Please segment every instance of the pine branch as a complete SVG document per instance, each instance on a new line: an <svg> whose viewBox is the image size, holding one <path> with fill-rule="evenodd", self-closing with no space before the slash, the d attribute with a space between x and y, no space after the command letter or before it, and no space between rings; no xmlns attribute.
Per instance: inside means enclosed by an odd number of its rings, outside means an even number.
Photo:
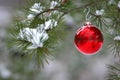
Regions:
<svg viewBox="0 0 120 80"><path fill-rule="evenodd" d="M70 9L66 11L63 11L63 14L58 18L60 19L65 15L71 12L80 10L84 8L88 8L86 7L93 5L91 6L98 4L100 2L107 1L105 0L99 0L97 1L88 3L84 5L80 6L76 8ZM36 15L36 17L37 17L47 12L49 12L57 10L60 11L58 10L62 11L61 7L63 6L59 6L57 7L56 7L52 9L48 9L41 12ZM92 13L89 14L91 14L97 17L98 17L98 16ZM65 3L64 2L64 4L65 4Z"/></svg>
<svg viewBox="0 0 120 80"><path fill-rule="evenodd" d="M108 65L109 73L106 78L108 80L120 80L120 68L119 70L120 65L116 63L117 64L112 65Z"/></svg>
<svg viewBox="0 0 120 80"><path fill-rule="evenodd" d="M67 3L68 2L64 2L64 4L59 3L55 4L54 2L54 6L55 5L53 8L49 8L45 6L41 6L41 4L39 3L35 3L32 7L28 9L28 12L30 15L26 17L30 17L23 22L22 20L17 20L16 22L20 22L19 21L22 23L19 25L17 25L17 26L19 30L16 31L18 31L17 33L19 37L21 34L25 36L22 36L24 41L25 37L30 43L31 41L31 45L30 46L26 46L23 44L24 47L28 49L30 48L34 49L33 51L31 50L33 52L37 49L43 50L43 52L39 54L38 55L38 51L35 52L38 56L35 57L37 58L41 58L36 60L40 60L42 61L37 61L38 65L40 62L40 64L44 62L42 60L45 60L46 58L46 54L43 53L47 53L43 49L42 47L45 47L48 51L49 53L50 44L55 42L55 40L57 41L58 38L59 37L55 37L57 34L57 32L55 32L56 26L57 26L60 21L61 23L61 18L65 17L63 16L65 15L76 11L83 10L87 8L91 8L91 9L93 8L94 10L93 6L94 6L101 3L105 1L108 1L106 0L92 0L91 2L85 3L82 5L78 7L76 7L68 8ZM92 21L94 21L96 25L102 29L107 25L104 21L105 21L105 17L101 15L97 15L97 14L91 11L88 15L92 15ZM118 19L114 21L117 21L116 24L120 21ZM51 15L43 14L45 13L49 13ZM120 48L116 48L117 50L115 51L119 52L118 49ZM115 20L116 19L116 15L113 16L115 16ZM28 52L29 52L29 50L25 50ZM23 34L20 32L23 31ZM35 34L34 31L37 31ZM59 5L61 6L57 5L57 4L61 4ZM37 35L39 35L39 37L37 37ZM115 46L119 47L118 45ZM54 12L57 11L56 13ZM44 39L43 41L41 40ZM52 54L47 54L50 55ZM37 5L37 9L36 7ZM56 40L55 38L56 38L57 38ZM20 47L22 47L21 45ZM65 5L67 6L64 6ZM41 56L43 57L40 57Z"/></svg>

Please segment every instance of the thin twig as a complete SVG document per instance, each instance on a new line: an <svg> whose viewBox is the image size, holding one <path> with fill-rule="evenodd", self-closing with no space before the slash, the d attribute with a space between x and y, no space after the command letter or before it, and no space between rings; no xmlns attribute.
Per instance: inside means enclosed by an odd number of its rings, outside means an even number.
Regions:
<svg viewBox="0 0 120 80"><path fill-rule="evenodd" d="M70 9L64 12L63 13L60 17L59 19L61 19L64 15L74 11L77 11L83 8L91 5L95 5L95 4L106 0L97 0L99 1L89 3L78 7L76 8ZM56 8L50 9L44 10L44 11L36 15L36 17L37 17L42 14L47 12L52 11L58 10L59 11L61 6L57 7L54 7ZM94 16L95 16L95 15L94 14Z"/></svg>
<svg viewBox="0 0 120 80"><path fill-rule="evenodd" d="M65 12L59 17L58 22L59 22L63 16L67 14L69 12Z"/></svg>
<svg viewBox="0 0 120 80"><path fill-rule="evenodd" d="M58 6L54 8L45 10L37 14L36 17L37 17L42 14L44 13L53 11L58 10L62 7L60 6L62 5Z"/></svg>
<svg viewBox="0 0 120 80"><path fill-rule="evenodd" d="M91 5L95 5L100 2L105 1L107 0L97 0L96 2L92 2L84 5L82 5L76 8L70 9L64 13L67 13L80 10ZM94 15L95 17L95 14Z"/></svg>

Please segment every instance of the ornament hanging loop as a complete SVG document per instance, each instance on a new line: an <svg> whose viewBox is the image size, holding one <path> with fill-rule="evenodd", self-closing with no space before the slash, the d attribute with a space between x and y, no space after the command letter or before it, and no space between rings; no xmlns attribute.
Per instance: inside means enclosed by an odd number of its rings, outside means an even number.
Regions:
<svg viewBox="0 0 120 80"><path fill-rule="evenodd" d="M87 7L84 11L84 12L88 12L87 13L85 17L86 21L88 21L89 22L91 18L90 14L89 16L90 12L90 8Z"/></svg>

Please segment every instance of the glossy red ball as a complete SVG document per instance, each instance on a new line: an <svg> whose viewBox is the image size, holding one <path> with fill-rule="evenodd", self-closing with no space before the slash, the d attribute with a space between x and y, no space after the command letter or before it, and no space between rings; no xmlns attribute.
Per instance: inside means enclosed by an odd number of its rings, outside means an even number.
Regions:
<svg viewBox="0 0 120 80"><path fill-rule="evenodd" d="M84 54L89 55L96 54L101 48L103 44L103 36L100 30L93 25L92 25L89 23L85 24L82 28L78 29L78 30L76 34L74 40L75 45L78 50L79 51Z"/></svg>

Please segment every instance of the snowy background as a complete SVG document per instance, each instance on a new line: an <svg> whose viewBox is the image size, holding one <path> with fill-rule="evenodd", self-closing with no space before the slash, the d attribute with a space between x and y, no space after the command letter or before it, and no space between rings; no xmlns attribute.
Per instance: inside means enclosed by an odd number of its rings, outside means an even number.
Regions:
<svg viewBox="0 0 120 80"><path fill-rule="evenodd" d="M99 55L99 54L91 56L86 56L79 53L74 46L73 41L75 33L77 29L80 25L76 25L76 24L72 17L68 15L68 16L65 17L65 26L69 27L65 30L69 33L68 34L62 43L61 48L56 51L56 57L49 61L49 64L46 64L44 70L43 68L40 74L37 74L41 76L37 78L39 79L34 79L37 80L73 80L104 80L104 78L107 73L106 63L107 64L113 62L111 58L111 56L105 55ZM12 20L12 14L15 12L13 11L19 7L21 7L23 2L20 1L22 0L0 0L0 76L3 78L9 78L12 74L6 67L6 65L10 64L8 59L7 57L7 53L6 48L4 43L5 31L6 27L9 27L9 25Z"/></svg>

